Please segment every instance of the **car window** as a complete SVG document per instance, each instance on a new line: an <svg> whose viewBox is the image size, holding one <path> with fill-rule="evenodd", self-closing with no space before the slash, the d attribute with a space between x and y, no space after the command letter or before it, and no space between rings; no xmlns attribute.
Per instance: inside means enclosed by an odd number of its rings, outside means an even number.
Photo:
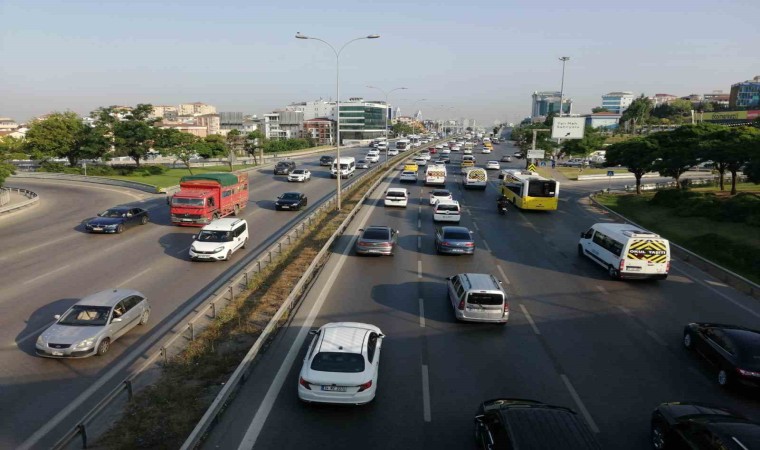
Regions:
<svg viewBox="0 0 760 450"><path fill-rule="evenodd" d="M459 240L471 240L471 235L465 231L456 230L454 231L445 231L444 234L444 239Z"/></svg>
<svg viewBox="0 0 760 450"><path fill-rule="evenodd" d="M283 199L292 200L297 200L300 198L300 194L296 193L284 193L282 197Z"/></svg>
<svg viewBox="0 0 760 450"><path fill-rule="evenodd" d="M117 304L114 308L113 314L113 318L119 318L125 314L128 310L128 309L125 304L125 300L123 300Z"/></svg>
<svg viewBox="0 0 760 450"><path fill-rule="evenodd" d="M126 210L116 209L109 209L99 214L101 217L116 218L122 217L125 216Z"/></svg>
<svg viewBox="0 0 760 450"><path fill-rule="evenodd" d="M333 352L319 352L313 358L310 366L312 370L328 372L354 373L363 372L365 368L365 361L363 355L355 353Z"/></svg>
<svg viewBox="0 0 760 450"><path fill-rule="evenodd" d="M197 240L201 242L228 242L230 239L230 232L226 231L216 230L203 230L197 235Z"/></svg>
<svg viewBox="0 0 760 450"><path fill-rule="evenodd" d="M730 340L725 334L722 330L714 329L714 327L708 335L713 342L720 347L731 354L735 354L736 350Z"/></svg>
<svg viewBox="0 0 760 450"><path fill-rule="evenodd" d="M458 212L459 210L458 206L457 205L453 205L441 204L440 203L436 205L436 210L441 211L451 211Z"/></svg>
<svg viewBox="0 0 760 450"><path fill-rule="evenodd" d="M388 230L382 229L366 229L363 233L362 237L365 239L380 240L389 240L389 234Z"/></svg>
<svg viewBox="0 0 760 450"><path fill-rule="evenodd" d="M378 338L377 333L371 332L368 341L367 353L369 362L372 363L374 358Z"/></svg>
<svg viewBox="0 0 760 450"><path fill-rule="evenodd" d="M312 357L317 346L318 345L316 345L319 339L321 332L318 331L314 336L314 337L311 343L308 357L310 358Z"/></svg>
<svg viewBox="0 0 760 450"><path fill-rule="evenodd" d="M142 301L142 297L136 296L130 296L123 301L127 311L130 310Z"/></svg>
<svg viewBox="0 0 760 450"><path fill-rule="evenodd" d="M490 293L470 292L468 296L467 302L472 304L489 305L501 305L503 302L503 298L500 294Z"/></svg>
<svg viewBox="0 0 760 450"><path fill-rule="evenodd" d="M75 305L59 319L58 324L62 325L81 326L104 326L107 322L111 307L99 306Z"/></svg>

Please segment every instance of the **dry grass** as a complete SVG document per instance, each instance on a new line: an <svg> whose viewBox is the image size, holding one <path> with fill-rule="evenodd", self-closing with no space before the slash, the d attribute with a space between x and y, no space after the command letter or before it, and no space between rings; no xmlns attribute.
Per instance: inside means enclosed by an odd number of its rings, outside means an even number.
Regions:
<svg viewBox="0 0 760 450"><path fill-rule="evenodd" d="M379 175L375 175L355 186L344 198L342 212L331 211L322 213L301 239L250 280L248 290L236 297L229 305L219 312L211 324L177 356L168 361L159 380L154 384L136 394L134 399L128 406L122 419L113 425L110 431L100 439L100 445L107 448L122 449L144 448L167 449L179 448L232 373L329 238Z"/></svg>

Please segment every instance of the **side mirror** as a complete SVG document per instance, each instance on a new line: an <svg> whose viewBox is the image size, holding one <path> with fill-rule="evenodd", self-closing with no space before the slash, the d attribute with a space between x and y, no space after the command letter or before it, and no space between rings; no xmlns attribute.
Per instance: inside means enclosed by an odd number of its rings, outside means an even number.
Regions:
<svg viewBox="0 0 760 450"><path fill-rule="evenodd" d="M474 419L476 423L482 424L484 416L485 415L476 415Z"/></svg>
<svg viewBox="0 0 760 450"><path fill-rule="evenodd" d="M450 280L454 277L447 277L444 279L449 280Z"/></svg>
<svg viewBox="0 0 760 450"><path fill-rule="evenodd" d="M382 338L386 337L384 334L380 333L379 335L378 333L378 338Z"/></svg>
<svg viewBox="0 0 760 450"><path fill-rule="evenodd" d="M362 232L364 231L364 229L360 229L357 231Z"/></svg>
<svg viewBox="0 0 760 450"><path fill-rule="evenodd" d="M316 335L318 330L310 330L308 334L311 335Z"/></svg>
<svg viewBox="0 0 760 450"><path fill-rule="evenodd" d="M55 320L59 320L61 317L61 315L59 314L57 314L53 316Z"/></svg>
<svg viewBox="0 0 760 450"><path fill-rule="evenodd" d="M122 322L122 318L113 318L112 321L112 323Z"/></svg>
<svg viewBox="0 0 760 450"><path fill-rule="evenodd" d="M585 232L581 232L580 235L581 238L584 238L585 236Z"/></svg>
<svg viewBox="0 0 760 450"><path fill-rule="evenodd" d="M281 199L282 197L282 195L281 195L277 197L277 199Z"/></svg>

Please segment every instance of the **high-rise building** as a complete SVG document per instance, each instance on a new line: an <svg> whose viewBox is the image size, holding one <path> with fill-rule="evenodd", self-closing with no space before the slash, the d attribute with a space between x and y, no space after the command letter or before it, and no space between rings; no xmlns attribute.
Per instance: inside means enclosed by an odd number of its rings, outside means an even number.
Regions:
<svg viewBox="0 0 760 450"><path fill-rule="evenodd" d="M340 129L341 141L348 140L363 140L376 138L384 136L385 116L389 107L385 103L369 102L357 97L358 98L350 98L348 102L340 102L339 108L340 112Z"/></svg>
<svg viewBox="0 0 760 450"><path fill-rule="evenodd" d="M611 112L617 114L622 114L631 104L635 98L633 92L627 91L620 91L616 92L611 92L602 96L602 102L601 106Z"/></svg>
<svg viewBox="0 0 760 450"><path fill-rule="evenodd" d="M760 107L760 76L756 76L751 80L732 84L729 99L730 108L755 108Z"/></svg>
<svg viewBox="0 0 760 450"><path fill-rule="evenodd" d="M560 99L561 93L558 91L535 91L532 95L531 117L536 118L541 117L545 117L552 113L558 114L560 110ZM572 99L565 97L562 102L562 114L571 114L572 110Z"/></svg>

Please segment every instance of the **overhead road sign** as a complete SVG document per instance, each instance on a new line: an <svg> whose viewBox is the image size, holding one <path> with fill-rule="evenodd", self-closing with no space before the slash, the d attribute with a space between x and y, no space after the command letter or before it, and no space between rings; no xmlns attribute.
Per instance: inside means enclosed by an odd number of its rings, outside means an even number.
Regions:
<svg viewBox="0 0 760 450"><path fill-rule="evenodd" d="M552 139L581 139L584 137L585 121L585 117L554 117L552 127Z"/></svg>

